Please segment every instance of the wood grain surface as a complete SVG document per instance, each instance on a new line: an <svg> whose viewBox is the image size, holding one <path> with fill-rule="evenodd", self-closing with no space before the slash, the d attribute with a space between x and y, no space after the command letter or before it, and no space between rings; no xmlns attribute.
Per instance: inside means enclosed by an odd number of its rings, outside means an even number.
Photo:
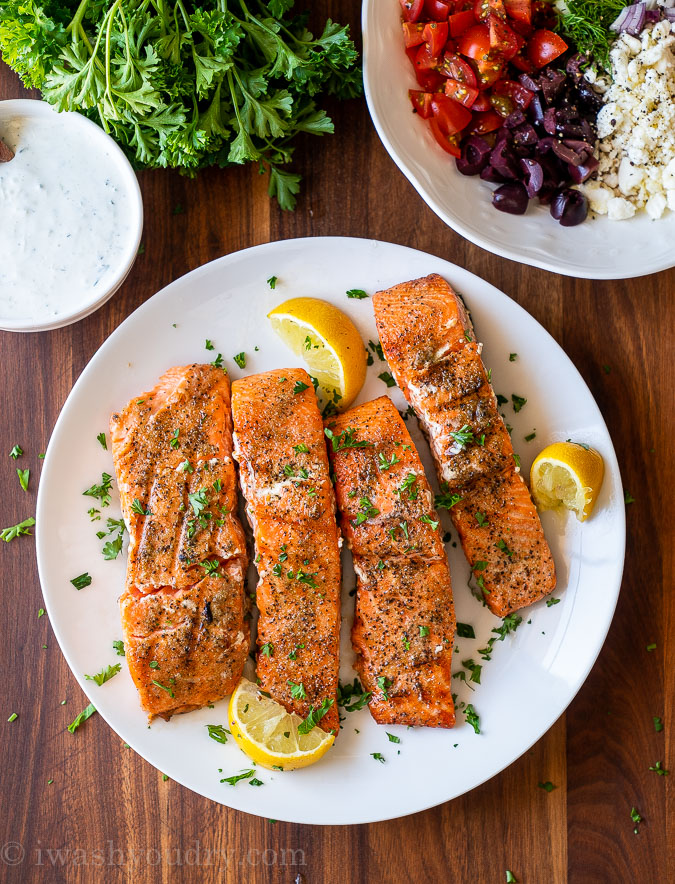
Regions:
<svg viewBox="0 0 675 884"><path fill-rule="evenodd" d="M314 827L272 822L220 807L170 781L131 751L98 715L72 736L65 727L87 702L68 669L45 616L37 618L42 602L32 539L20 538L0 549L4 630L1 644L0 881L137 882L342 882L488 884L503 882L508 868L522 884L664 883L675 879L675 762L672 736L675 690L675 604L673 600L673 483L675 271L620 282L593 282L566 278L497 258L459 238L428 209L390 160L371 125L364 100L329 107L336 123L336 136L299 142L295 164L305 177L297 211L283 214L267 197L265 180L251 167L203 173L194 181L166 171L140 173L146 216L142 253L123 288L97 313L65 329L39 334L0 334L0 524L11 525L34 512L42 453L61 408L75 380L103 341L129 313L170 281L216 257L265 241L310 235L352 235L392 241L440 255L487 279L527 309L560 343L580 371L601 408L616 447L625 486L636 500L627 507L627 553L622 591L608 639L591 674L565 714L537 744L503 773L466 795L427 812L389 822L351 827ZM20 466L32 468L29 493L21 491L9 451L17 441L26 450ZM358 3L318 3L319 11L356 24ZM27 95L12 73L0 64L0 100ZM431 758L419 778L431 777L444 760ZM629 813L634 806L644 819L637 836ZM658 776L648 768L659 760L673 775ZM548 779L557 787L549 794L536 784ZM653 716L662 717L665 729L656 733Z"/></svg>

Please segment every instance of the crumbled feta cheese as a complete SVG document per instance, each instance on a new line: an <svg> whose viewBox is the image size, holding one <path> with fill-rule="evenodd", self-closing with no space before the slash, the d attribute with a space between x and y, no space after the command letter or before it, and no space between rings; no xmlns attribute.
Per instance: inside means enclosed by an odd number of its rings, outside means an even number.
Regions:
<svg viewBox="0 0 675 884"><path fill-rule="evenodd" d="M624 33L617 39L610 53L612 73L611 82L604 93L605 102L597 117L598 143L597 155L599 162L596 182L589 182L581 188L588 197L593 210L614 220L632 217L637 209L645 208L651 219L660 218L666 208L673 210L673 199L668 192L675 192L675 24L664 20L643 30L639 38Z"/></svg>
<svg viewBox="0 0 675 884"><path fill-rule="evenodd" d="M624 220L633 216L636 211L635 205L624 198L618 197L613 197L607 201L607 212L609 220Z"/></svg>

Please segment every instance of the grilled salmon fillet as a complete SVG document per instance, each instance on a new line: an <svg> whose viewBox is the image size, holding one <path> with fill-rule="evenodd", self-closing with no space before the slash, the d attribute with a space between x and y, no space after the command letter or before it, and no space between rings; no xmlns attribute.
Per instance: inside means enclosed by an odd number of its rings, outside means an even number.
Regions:
<svg viewBox="0 0 675 884"><path fill-rule="evenodd" d="M321 417L310 377L303 369L283 369L255 375L233 382L234 454L239 463L241 485L247 504L247 514L254 532L259 580L255 597L259 611L257 671L261 688L291 711L304 718L313 710L323 714L319 724L324 730L337 732L339 725L337 701L339 650L341 573L338 529L335 517L335 500L330 478Z"/></svg>
<svg viewBox="0 0 675 884"><path fill-rule="evenodd" d="M449 510L477 582L491 611L501 617L536 601L554 589L556 581L554 563L534 504L515 464L509 433L498 411L496 399L480 355L483 346L476 342L473 326L461 300L441 276L434 274L375 293L373 300L376 321L383 350L399 387L411 404L429 440L441 487L455 503Z"/></svg>
<svg viewBox="0 0 675 884"><path fill-rule="evenodd" d="M450 576L432 496L419 456L396 408L386 395L328 420L329 450L343 535L352 551L357 579L356 608L351 640L356 654L355 666L366 690L373 693L368 707L377 723L451 727L456 723L451 683L451 668L455 631L455 621Z"/></svg>
<svg viewBox="0 0 675 884"><path fill-rule="evenodd" d="M139 395L111 417L112 452L124 519L130 535L125 589L120 601L126 658L144 709L151 715L168 719L174 713L194 710L229 695L240 679L249 649L250 635L246 618L245 575L248 564L243 530L237 515L236 473L233 461L229 378L223 370L207 364L172 368L163 375L154 389Z"/></svg>

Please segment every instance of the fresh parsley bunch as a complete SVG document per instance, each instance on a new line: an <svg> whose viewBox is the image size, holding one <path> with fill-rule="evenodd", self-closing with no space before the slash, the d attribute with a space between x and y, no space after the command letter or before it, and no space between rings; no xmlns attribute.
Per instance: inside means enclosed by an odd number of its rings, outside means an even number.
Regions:
<svg viewBox="0 0 675 884"><path fill-rule="evenodd" d="M319 135L334 132L333 122L314 100L322 92L342 98L359 96L362 88L358 57L347 28L328 19L318 39L306 29L307 14L291 15L294 0L203 0L200 4L179 0L83 0L78 4L66 0L4 0L0 5L0 50L5 61L20 74L26 84L41 89L45 99L60 110L80 111L96 121L119 142L136 167L174 167L192 176L198 168L257 162L270 168L269 191L283 209L293 209L301 176L280 167L292 161L294 135L303 132Z"/></svg>

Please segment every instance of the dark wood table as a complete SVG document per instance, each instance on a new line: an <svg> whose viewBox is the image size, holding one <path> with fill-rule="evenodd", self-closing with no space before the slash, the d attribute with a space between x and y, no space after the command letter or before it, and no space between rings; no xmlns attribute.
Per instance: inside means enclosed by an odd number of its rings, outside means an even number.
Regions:
<svg viewBox="0 0 675 884"><path fill-rule="evenodd" d="M637 882L663 884L675 876L675 775L659 776L648 769L658 761L674 769L672 729L675 693L675 603L673 595L673 518L669 503L673 488L675 270L629 281L597 282L569 279L498 258L462 240L429 210L394 166L377 138L362 100L329 107L336 122L336 136L299 142L295 165L306 176L296 212L283 214L266 196L266 182L253 167L203 173L194 181L164 170L140 174L146 214L143 252L123 288L96 314L64 329L40 334L1 334L0 523L9 526L33 513L43 452L59 412L75 380L102 342L129 313L170 281L216 257L265 241L312 235L351 235L393 241L440 255L491 281L534 315L561 344L581 372L601 408L615 444L625 485L636 500L627 507L627 551L624 580L616 614L598 662L568 710L537 744L507 770L465 796L424 813L380 824L329 828L271 822L216 805L169 780L131 751L98 715L73 736L65 728L87 701L68 669L45 616L37 618L42 599L31 538L2 545L2 591L5 631L0 653L2 663L0 879L9 881L276 882L445 882L473 884L504 882L507 868L524 884ZM9 450L20 442L33 475L28 494L21 491ZM14 75L0 64L0 99L26 95ZM334 18L348 19L351 4L330 4ZM632 806L645 818L636 836L631 818ZM431 759L423 776L432 777L442 759ZM557 787L549 794L537 785L549 780ZM656 732L653 716L663 718L664 730Z"/></svg>

